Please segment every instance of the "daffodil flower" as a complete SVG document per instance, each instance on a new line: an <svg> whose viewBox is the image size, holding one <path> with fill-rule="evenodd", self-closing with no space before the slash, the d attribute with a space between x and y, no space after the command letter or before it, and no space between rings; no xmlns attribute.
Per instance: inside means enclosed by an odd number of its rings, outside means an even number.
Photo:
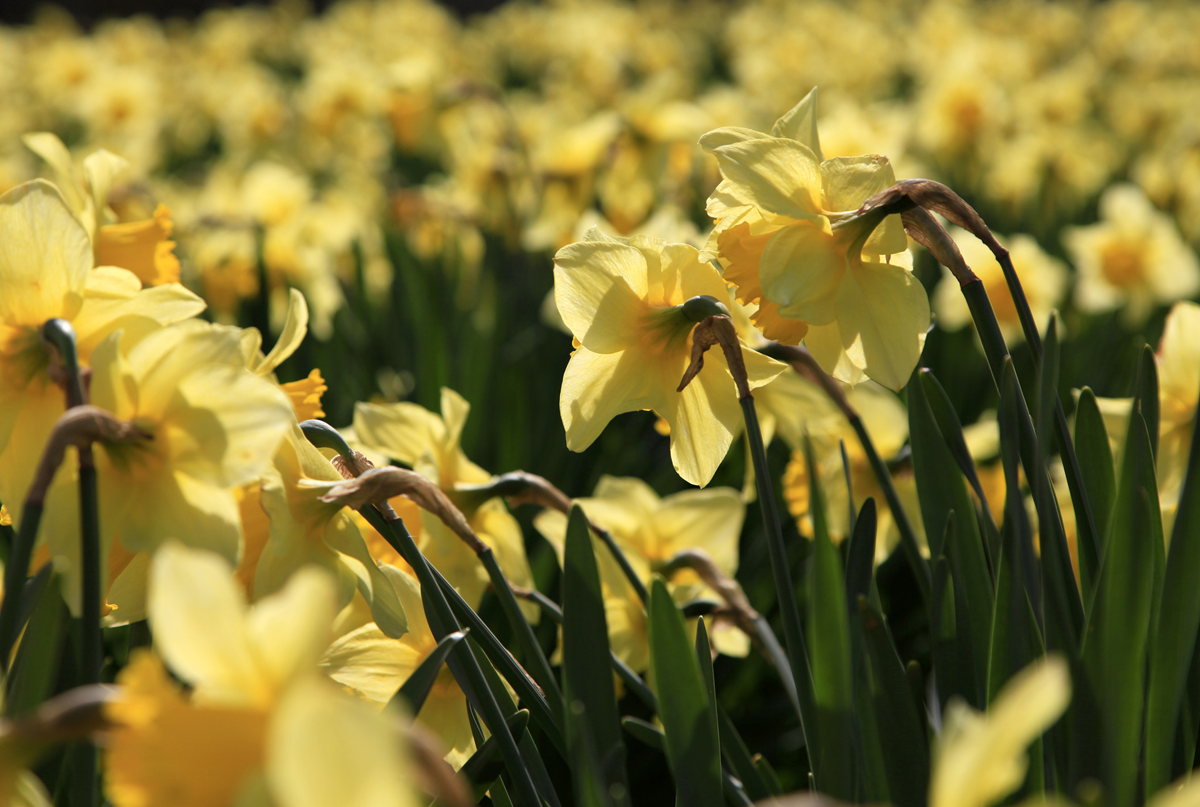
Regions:
<svg viewBox="0 0 1200 807"><path fill-rule="evenodd" d="M138 342L127 354L122 353L123 332L111 334L92 354L92 403L138 425L152 439L133 445L99 445L97 451L101 523L106 555L115 538L128 553L153 553L168 535L189 545L210 548L233 562L240 552L240 519L234 489L263 475L291 420L291 408L285 396L271 384L244 369L239 329L193 321L158 329ZM115 578L108 601L117 607L122 621L141 618L146 564L145 555ZM46 534L49 547L68 580L68 603L78 601L73 582L79 571L77 530Z"/></svg>
<svg viewBox="0 0 1200 807"><path fill-rule="evenodd" d="M321 407L321 396L327 389L319 370L314 368L307 378L295 382L279 383L274 371L295 352L307 334L309 317L308 306L302 293L294 288L289 290L287 313L279 337L269 353L265 355L261 352L262 337L257 328L247 328L242 331L242 348L247 368L252 372L277 384L288 396L292 403L297 422L321 417L325 414Z"/></svg>
<svg viewBox="0 0 1200 807"><path fill-rule="evenodd" d="M710 351L697 377L681 392L677 389L690 360L694 319L683 306L697 297L722 305L729 295L720 274L693 247L644 237L614 238L592 229L587 240L562 248L555 257L555 297L559 312L578 344L565 371L559 405L569 450L582 451L590 446L616 414L645 409L656 411L670 426L671 460L682 479L702 487L709 482L743 425L736 389L722 351ZM786 366L744 347L742 351L751 390L759 387L779 375Z"/></svg>
<svg viewBox="0 0 1200 807"><path fill-rule="evenodd" d="M265 596L279 589L297 568L312 564L325 567L335 574L339 582L339 605L346 606L357 590L369 604L375 621L388 636L399 637L407 630L407 619L392 583L371 555L354 521L341 506L320 501L320 497L331 487L344 481L338 471L306 438L294 422L275 454L273 466L263 475L261 486L261 506L268 516L270 541L261 550L254 576L255 598Z"/></svg>
<svg viewBox="0 0 1200 807"><path fill-rule="evenodd" d="M642 582L648 585L653 575L679 554L691 550L702 550L722 573L732 578L738 565L738 547L745 507L737 491L727 488L687 491L660 498L652 488L640 479L603 476L593 496L576 500L592 522L609 531ZM645 611L634 590L606 547L596 542L595 549L604 596L612 650L633 669L640 671L649 667L649 648ZM668 583L674 598L682 604L697 599L720 599L690 568L674 571ZM562 562L568 518L561 511L545 510L535 518L535 526L556 550ZM748 637L734 629L714 631L712 639L717 649L730 655L744 656L748 651Z"/></svg>
<svg viewBox="0 0 1200 807"><path fill-rule="evenodd" d="M166 803L183 807L221 807L232 804L308 807L335 803L415 805L404 760L401 738L387 720L340 692L318 674L317 661L329 641L336 608L336 583L324 570L312 568L299 569L279 592L247 608L227 562L213 553L169 543L158 552L151 567L149 615L157 649L172 672L193 688L189 698L171 681L157 656L143 651L117 676L121 696L106 709L114 726L107 740L104 764L107 796L118 807Z"/></svg>
<svg viewBox="0 0 1200 807"><path fill-rule="evenodd" d="M407 465L438 486L454 500L457 487L488 483L492 475L467 458L460 445L461 433L471 406L455 391L444 387L441 392L441 416L411 403L382 404L360 403L356 405L352 432L356 443L367 450ZM410 527L421 551L473 607L477 607L490 581L487 572L471 549L437 518L425 518ZM494 498L474 506L458 500L470 526L480 540L493 550L498 564L508 579L519 586L533 588L533 583L520 527L501 500ZM540 611L531 604L525 602L522 606L527 617L536 622Z"/></svg>
<svg viewBox="0 0 1200 807"><path fill-rule="evenodd" d="M422 603L419 583L412 574L389 566L387 572L409 617L409 632L398 639L389 638L371 621L339 637L327 650L320 662L321 670L334 680L359 692L380 709L390 701L400 687L437 647L437 641L428 625ZM466 698L447 666L443 666L414 721L427 728L439 738L448 752L444 758L457 770L476 750L468 715Z"/></svg>
<svg viewBox="0 0 1200 807"><path fill-rule="evenodd" d="M711 131L699 140L703 148L717 158L724 179L708 200L707 210L717 223L707 251L722 260L726 279L737 285L739 301L759 303L755 322L769 339L794 344L803 339L824 370L840 380L853 384L867 376L894 390L904 387L920 355L930 319L927 296L921 283L912 275L906 240L897 215L883 219L854 214L866 199L896 183L889 161L878 155L822 159L816 127L816 90L776 122L770 135L746 129L728 128Z"/></svg>

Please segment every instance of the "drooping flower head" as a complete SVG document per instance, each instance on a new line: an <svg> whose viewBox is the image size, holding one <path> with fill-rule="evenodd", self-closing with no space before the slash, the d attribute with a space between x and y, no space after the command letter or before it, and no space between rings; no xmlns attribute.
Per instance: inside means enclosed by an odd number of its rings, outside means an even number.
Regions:
<svg viewBox="0 0 1200 807"><path fill-rule="evenodd" d="M672 463L681 477L695 485L707 485L742 426L742 416L732 375L720 350L709 351L699 375L681 392L677 390L690 359L694 322L684 310L686 301L704 297L723 306L729 295L721 276L693 247L644 237L614 238L592 229L587 240L563 248L555 255L555 297L559 312L578 344L564 376L559 405L569 450L582 451L591 445L615 415L650 408L670 425ZM786 366L743 347L742 352L752 390L780 374Z"/></svg>
<svg viewBox="0 0 1200 807"><path fill-rule="evenodd" d="M760 305L754 320L767 338L795 345L803 340L825 370L840 380L857 384L865 375L894 390L902 388L921 354L930 317L927 296L921 283L912 275L907 243L898 216L883 218L853 215L865 200L896 182L888 159L874 154L823 160L816 128L816 90L776 122L770 135L748 129L724 128L707 133L699 143L717 158L724 179L709 198L707 210L717 223L707 251L723 263L726 279L737 285L739 301Z"/></svg>

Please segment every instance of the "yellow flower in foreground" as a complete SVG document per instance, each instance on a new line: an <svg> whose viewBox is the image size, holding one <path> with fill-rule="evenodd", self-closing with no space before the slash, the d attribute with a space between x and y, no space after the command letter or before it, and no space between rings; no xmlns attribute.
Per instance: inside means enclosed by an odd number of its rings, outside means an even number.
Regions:
<svg viewBox="0 0 1200 807"><path fill-rule="evenodd" d="M357 403L355 410L353 433L363 448L408 466L437 485L454 500L459 486L485 484L493 478L490 474L467 458L460 445L462 431L471 406L455 391L444 387L441 391L441 416L415 404L407 403L383 404ZM422 552L473 607L477 607L491 579L474 553L447 527L437 518L422 518L414 524L405 519ZM475 506L461 504L470 526L480 540L493 550L498 564L508 579L519 586L533 589L533 579L525 553L523 536L519 525L498 497ZM540 614L536 606L526 603L522 606L527 617L536 622Z"/></svg>
<svg viewBox="0 0 1200 807"><path fill-rule="evenodd" d="M930 807L987 807L1012 792L1023 782L1028 765L1027 747L1059 719L1070 701L1071 685L1067 665L1061 658L1050 656L1036 662L1014 676L999 693L986 714L980 714L957 699L948 704L930 785Z"/></svg>
<svg viewBox="0 0 1200 807"><path fill-rule="evenodd" d="M269 353L265 355L261 352L262 335L255 327L242 330L242 349L247 368L257 375L264 377L280 386L291 401L297 422L325 416L321 404L321 396L327 389L319 370L314 368L306 379L280 384L274 372L276 368L294 353L307 334L309 317L308 306L302 293L296 289L290 289L288 296L288 309L279 337Z"/></svg>
<svg viewBox="0 0 1200 807"><path fill-rule="evenodd" d="M670 424L672 462L678 473L688 482L702 486L709 482L743 425L735 386L722 351L715 348L706 353L704 367L683 392L676 391L690 360L693 322L682 312L685 301L704 296L723 303L729 296L722 278L694 247L642 237L617 239L592 230L588 240L565 247L555 255L555 298L561 316L579 344L565 371L559 404L569 450L582 451L592 444L612 418L621 413L651 408ZM785 365L743 347L742 353L752 389L761 386L784 371Z"/></svg>
<svg viewBox="0 0 1200 807"><path fill-rule="evenodd" d="M1044 328L1050 314L1061 303L1068 280L1068 273L1062 262L1044 252L1031 236L1019 234L1010 238L997 236L998 240L1008 245L1010 255L1035 321L1040 329ZM951 226L947 228L960 250L966 262L980 279L989 298L1002 334L1010 346L1023 340L1024 336L1017 310L1007 286L1002 269L989 249L975 237L961 228ZM946 271L936 288L933 297L938 325L949 330L957 330L971 323L971 315L956 279Z"/></svg>
<svg viewBox="0 0 1200 807"><path fill-rule="evenodd" d="M1123 308L1123 318L1130 325L1141 323L1155 306L1190 297L1200 290L1200 261L1179 234L1177 226L1169 216L1157 210L1137 186L1122 183L1106 190L1100 201L1101 221L1090 226L1064 228L1063 242L1079 272L1074 302L1084 311L1095 312Z"/></svg>
<svg viewBox="0 0 1200 807"><path fill-rule="evenodd" d="M224 807L231 804L282 807L313 807L335 803L407 805L417 803L408 787L400 737L385 720L338 691L318 675L316 662L329 639L335 611L335 583L318 569L301 569L279 593L247 609L227 563L214 554L169 544L158 553L152 566L150 615L158 649L173 672L194 688L187 698L168 677L159 659L146 651L136 656L118 677L122 696L106 710L116 728L110 732L105 759L107 796L119 807Z"/></svg>
<svg viewBox="0 0 1200 807"><path fill-rule="evenodd" d="M593 497L575 500L594 523L610 532L642 582L648 586L653 574L683 551L700 550L709 556L719 571L732 579L738 565L738 547L745 507L737 491L727 488L685 491L661 498L640 479L603 476ZM594 539L594 549L600 570L612 648L616 654L636 671L649 668L648 636L642 604L607 548ZM683 604L697 599L721 600L690 568L673 572L668 583L675 600ZM535 526L555 548L562 561L568 517L558 511L544 510L535 520ZM718 630L712 635L715 647L731 655L744 655L748 650L747 638L738 630Z"/></svg>
<svg viewBox="0 0 1200 807"><path fill-rule="evenodd" d="M340 637L329 647L320 663L321 669L334 680L359 692L380 708L388 703L400 687L438 645L426 619L421 598L420 585L412 575L393 567L387 567L388 576L392 579L409 619L409 632L399 639L387 638L374 623L365 624ZM445 758L456 770L476 751L469 721L466 698L449 669L443 665L415 720L438 736L448 751Z"/></svg>
<svg viewBox="0 0 1200 807"><path fill-rule="evenodd" d="M770 135L747 129L723 128L707 133L699 143L717 158L724 179L709 198L707 210L717 223L708 249L722 261L726 279L738 286L738 300L760 304L755 321L769 339L795 344L802 338L826 372L845 382L856 383L865 375L896 391L905 385L920 355L930 319L925 289L912 274L906 239L897 215L881 220L853 220L853 214L866 199L896 182L889 160L877 155L822 159L816 127L816 90L776 122Z"/></svg>

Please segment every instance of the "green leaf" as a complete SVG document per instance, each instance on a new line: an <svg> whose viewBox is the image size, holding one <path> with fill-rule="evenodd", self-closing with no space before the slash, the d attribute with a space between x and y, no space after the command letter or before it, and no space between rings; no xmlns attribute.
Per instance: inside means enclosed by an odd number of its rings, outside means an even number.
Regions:
<svg viewBox="0 0 1200 807"><path fill-rule="evenodd" d="M1145 768L1145 793L1156 792L1174 778L1171 768L1174 741L1180 725L1185 689L1195 654L1197 633L1200 628L1200 587L1195 582L1200 579L1200 428L1193 431L1185 478L1179 499L1165 571L1157 623L1150 649L1150 657L1146 725ZM1182 733L1191 740L1191 750L1184 749L1185 758L1194 756L1194 721L1184 722L1188 730Z"/></svg>
<svg viewBox="0 0 1200 807"><path fill-rule="evenodd" d="M771 791L771 796L779 796L783 794L783 790L778 776L769 762L765 757L760 754L756 754L754 758L754 764L764 782L766 782Z"/></svg>
<svg viewBox="0 0 1200 807"><path fill-rule="evenodd" d="M1105 753L1100 773L1107 786L1110 804L1134 804L1142 727L1145 673L1155 579L1154 540L1161 541L1161 529L1155 538L1154 524L1158 506L1152 447L1142 414L1134 409L1131 413L1116 500L1084 649L1084 660L1088 680L1100 709L1104 734Z"/></svg>
<svg viewBox="0 0 1200 807"><path fill-rule="evenodd" d="M460 770L471 782L485 790L499 776L503 769L503 764L497 739L493 736L489 738L479 746L476 752L465 762ZM529 711L521 709L505 720L514 736L520 736L525 730L529 722Z"/></svg>
<svg viewBox="0 0 1200 807"><path fill-rule="evenodd" d="M695 640L695 652L708 703L708 710L712 725L712 730L719 740L720 734L717 712L717 697L712 662L712 652L704 619L700 617L697 621Z"/></svg>
<svg viewBox="0 0 1200 807"><path fill-rule="evenodd" d="M874 498L868 496L854 522L847 550L846 579L847 605L851 614L857 609L856 603L859 596L867 597L872 603L878 603L878 594L874 578L877 522L876 505Z"/></svg>
<svg viewBox="0 0 1200 807"><path fill-rule="evenodd" d="M621 720L622 728L633 737L649 747L665 752L666 745L664 732L652 723L632 716L624 716Z"/></svg>
<svg viewBox="0 0 1200 807"><path fill-rule="evenodd" d="M394 695L390 703L397 704L403 700L407 705L408 710L415 716L419 713L424 702L438 675L443 664L456 644L468 635L465 630L451 633L443 637L436 647L421 663Z"/></svg>
<svg viewBox="0 0 1200 807"><path fill-rule="evenodd" d="M677 787L677 804L699 807L720 807L723 803L719 742L704 681L688 638L683 618L662 579L655 579L651 590L649 621L652 678L659 704L659 715L664 727L667 756Z"/></svg>
<svg viewBox="0 0 1200 807"><path fill-rule="evenodd" d="M756 802L768 798L773 792L757 767L748 747L725 710L718 704L718 712L721 752L725 761L742 782L747 795ZM623 717L623 726L625 720L631 719Z"/></svg>
<svg viewBox="0 0 1200 807"><path fill-rule="evenodd" d="M1082 481L1090 503L1097 534L1101 538L1107 535L1113 504L1116 498L1116 478L1113 457L1108 434L1094 394L1090 388L1085 387L1080 393L1075 414L1075 449L1079 460ZM1097 542L1087 541L1083 533L1078 533L1077 550L1084 606L1089 607L1094 595L1102 549Z"/></svg>
<svg viewBox="0 0 1200 807"><path fill-rule="evenodd" d="M886 774L890 799L899 807L923 807L926 801L930 765L928 741L924 721L911 694L907 676L883 617L865 598L860 597L856 604L865 650L864 658L869 675L870 689Z"/></svg>
<svg viewBox="0 0 1200 807"><path fill-rule="evenodd" d="M611 666L607 624L599 573L586 517L581 508L574 506L569 517L565 546L562 590L563 594L563 686L567 707L567 736L578 789L583 773L578 767L588 767L592 748L601 769L587 776L594 776L615 804L628 803L628 797L623 746Z"/></svg>
<svg viewBox="0 0 1200 807"><path fill-rule="evenodd" d="M949 445L962 440L961 431L947 438L938 426L925 393L926 387L941 390L929 370L919 372L920 383L910 384L908 405L914 474L932 559L944 554L948 561L954 584L955 608L959 630L964 631L958 642L959 649L968 654L957 659L972 687L959 693L977 708L982 707L986 680L987 644L990 631L993 594L991 573L978 527L976 511L958 464ZM947 527L953 513L954 529Z"/></svg>
<svg viewBox="0 0 1200 807"><path fill-rule="evenodd" d="M57 677L63 649L64 628L69 616L59 591L60 583L52 571L52 564L48 564L27 584L29 593L33 595L30 602L31 612L7 678L8 692L4 704L5 716L11 718L30 713L48 697Z"/></svg>
<svg viewBox="0 0 1200 807"><path fill-rule="evenodd" d="M1157 459L1160 424L1160 403L1157 364L1153 348L1148 345L1144 345L1140 354L1134 390L1134 406L1142 415L1149 437L1152 455Z"/></svg>
<svg viewBox="0 0 1200 807"><path fill-rule="evenodd" d="M810 447L806 445L806 458L809 467L810 499L814 538L810 581L808 614L813 690L817 708L819 742L809 748L818 787L823 792L848 801L855 798L855 734L853 679L846 593L840 557L829 536L826 523L824 498Z"/></svg>

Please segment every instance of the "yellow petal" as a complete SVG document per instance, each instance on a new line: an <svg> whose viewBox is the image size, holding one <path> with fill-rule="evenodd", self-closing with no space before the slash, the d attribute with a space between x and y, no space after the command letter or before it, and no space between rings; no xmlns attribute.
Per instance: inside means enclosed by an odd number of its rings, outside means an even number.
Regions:
<svg viewBox="0 0 1200 807"><path fill-rule="evenodd" d="M861 364L852 360L843 341L841 330L836 322L826 325L810 327L804 339L805 344L824 371L838 380L851 385L859 383L866 377ZM852 346L856 343L851 339Z"/></svg>
<svg viewBox="0 0 1200 807"><path fill-rule="evenodd" d="M321 375L320 370L314 368L306 378L293 382L284 383L279 386L288 397L291 403L297 422L324 417L325 413L321 406L321 400L323 393L327 391L328 387Z"/></svg>
<svg viewBox="0 0 1200 807"><path fill-rule="evenodd" d="M888 264L862 262L844 275L842 288L837 299L837 319L843 345L851 354L851 358L868 376L886 387L898 391L906 384L921 354L930 320L928 298L924 287L913 274L899 267Z"/></svg>
<svg viewBox="0 0 1200 807"><path fill-rule="evenodd" d="M75 328L81 357L86 357L99 342L118 329L125 330L125 351L150 332L163 326L188 319L201 313L207 307L201 298L177 283L144 289L137 277L127 270L111 266L98 266L88 274L82 305L72 324Z"/></svg>
<svg viewBox="0 0 1200 807"><path fill-rule="evenodd" d="M394 638L401 636L407 631L407 619L392 583L371 557L366 545L352 520L343 513L338 513L324 530L324 537L326 544L342 555L341 561L349 567L358 580L358 590L370 605L373 617L385 634Z"/></svg>
<svg viewBox="0 0 1200 807"><path fill-rule="evenodd" d="M822 213L820 163L812 151L806 146L794 140L774 138L738 142L714 148L712 152L717 158L723 175L737 187L737 194L763 211L800 220L814 220Z"/></svg>
<svg viewBox="0 0 1200 807"><path fill-rule="evenodd" d="M778 119L772 127L771 133L772 137L789 138L798 141L809 148L819 160L823 160L817 125L818 88L814 87L798 104Z"/></svg>
<svg viewBox="0 0 1200 807"><path fill-rule="evenodd" d="M56 183L70 209L81 217L85 211L85 200L71 155L57 135L47 132L38 132L22 135L22 142L49 165L55 176Z"/></svg>
<svg viewBox="0 0 1200 807"><path fill-rule="evenodd" d="M576 243L563 248L555 255L555 301L564 322L583 345L593 352L610 353L623 349L636 339L646 307L648 273L646 257L637 248L620 243L592 241Z"/></svg>
<svg viewBox="0 0 1200 807"><path fill-rule="evenodd" d="M582 451L590 446L614 417L619 414L648 408L646 362L632 351L624 351L617 353L596 353L585 347L579 347L572 356L565 371L560 396L560 412L566 433L567 447L573 451Z"/></svg>
<svg viewBox="0 0 1200 807"><path fill-rule="evenodd" d="M313 670L332 637L331 629L336 612L336 582L329 572L311 565L295 572L282 590L259 601L251 608L247 622L247 634L260 668L276 687L281 688L297 676L307 674Z"/></svg>
<svg viewBox="0 0 1200 807"><path fill-rule="evenodd" d="M763 250L759 272L764 298L779 305L780 316L814 325L828 325L836 315L834 301L846 272L847 264L844 247L828 228L803 222L782 228L773 234Z"/></svg>
<svg viewBox="0 0 1200 807"><path fill-rule="evenodd" d="M347 697L327 682L314 678L295 684L280 704L271 721L266 769L271 791L279 807L327 807L334 804L360 805L364 807L406 807L420 804L411 785L412 777L407 769L405 753L397 727L389 718Z"/></svg>
<svg viewBox="0 0 1200 807"><path fill-rule="evenodd" d="M196 687L196 696L212 703L242 706L263 705L271 694L270 683L259 670L247 631L245 602L232 574L234 570L223 558L210 552L188 548L175 542L168 542L157 551L151 566L148 602L151 622L157 647L170 667L182 678Z"/></svg>
<svg viewBox="0 0 1200 807"><path fill-rule="evenodd" d="M309 317L308 307L303 294L293 287L289 292L288 309L282 330L278 339L268 354L251 369L257 374L262 375L274 371L281 363L292 355L306 336Z"/></svg>
<svg viewBox="0 0 1200 807"><path fill-rule="evenodd" d="M732 576L736 570L738 562L738 542L746 508L738 492L730 488L714 488L705 490L688 490L665 498L653 521L654 531L660 538L659 550L666 559L688 548L699 548L706 552L723 572Z"/></svg>
<svg viewBox="0 0 1200 807"><path fill-rule="evenodd" d="M83 174L90 189L92 205L97 226L102 221L103 212L107 206L110 191L118 176L128 169L129 163L123 158L104 149L98 149L83 160Z"/></svg>
<svg viewBox="0 0 1200 807"><path fill-rule="evenodd" d="M443 444L446 434L445 425L441 418L418 405L409 403L379 404L360 402L355 405L353 428L359 441L368 448L409 466L414 466L423 454L431 454L434 447Z"/></svg>
<svg viewBox="0 0 1200 807"><path fill-rule="evenodd" d="M863 155L855 157L839 157L824 161L821 166L823 182L824 206L831 211L855 211L869 198L895 184L895 175L889 160L881 155ZM890 254L907 250L907 240L899 214L885 217L869 237L863 248L864 252L870 254Z"/></svg>
<svg viewBox="0 0 1200 807"><path fill-rule="evenodd" d="M13 188L0 197L0 285L5 291L0 297L0 322L11 326L26 325L39 326L51 317L72 318L78 310L87 275L92 267L91 245L86 231L73 214L57 188L45 180L34 180Z"/></svg>

